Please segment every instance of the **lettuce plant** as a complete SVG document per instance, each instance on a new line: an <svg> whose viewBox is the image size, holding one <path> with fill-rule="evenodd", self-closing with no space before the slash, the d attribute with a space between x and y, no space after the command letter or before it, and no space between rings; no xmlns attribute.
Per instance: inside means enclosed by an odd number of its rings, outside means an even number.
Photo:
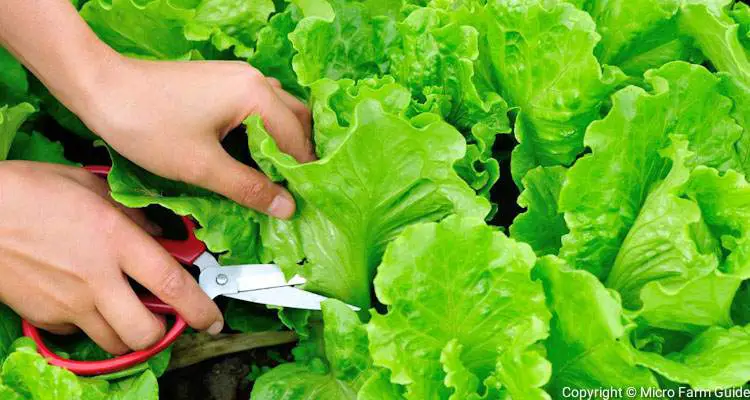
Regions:
<svg viewBox="0 0 750 400"><path fill-rule="evenodd" d="M128 56L160 60L234 59L247 61L309 105L313 116L313 138L318 160L302 165L280 150L258 116L248 115L241 128L247 139L233 144L232 154L250 153L249 162L289 189L299 205L295 218L283 222L244 208L214 193L152 175L111 150L113 198L129 207L160 206L195 219L201 226L196 235L226 264L272 262L309 280L306 288L330 297L319 314L285 309L268 312L230 301L225 318L236 331L291 328L301 337L290 361L253 376L252 399L395 399L560 399L571 389L624 388L713 390L740 387L750 381L750 198L750 7L733 0L285 0L93 0L73 2L93 30L114 49ZM20 335L18 316L6 307L0 308L0 398L153 399L170 353L116 376L81 378L46 363ZM50 120L85 139L93 135L4 50L0 49L0 158L78 164L89 160L65 158L75 150L50 140ZM109 357L86 339L58 351L78 359ZM357 304L364 310L357 314L343 303Z"/></svg>

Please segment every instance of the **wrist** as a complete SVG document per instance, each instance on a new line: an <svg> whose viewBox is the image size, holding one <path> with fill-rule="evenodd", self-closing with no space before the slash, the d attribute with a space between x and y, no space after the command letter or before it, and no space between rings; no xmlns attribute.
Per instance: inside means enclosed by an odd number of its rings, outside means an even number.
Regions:
<svg viewBox="0 0 750 400"><path fill-rule="evenodd" d="M54 77L48 82L44 82L56 98L75 114L88 124L88 120L97 112L98 104L102 101L101 97L116 78L114 71L118 69L123 62L120 55L96 37L92 37L87 43L83 44L78 56L59 70L54 73Z"/></svg>

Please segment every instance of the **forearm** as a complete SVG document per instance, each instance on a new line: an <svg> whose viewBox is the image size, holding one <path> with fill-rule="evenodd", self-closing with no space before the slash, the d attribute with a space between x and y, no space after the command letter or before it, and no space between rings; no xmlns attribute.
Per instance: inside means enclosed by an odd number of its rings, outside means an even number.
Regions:
<svg viewBox="0 0 750 400"><path fill-rule="evenodd" d="M0 5L0 44L13 54L42 81L47 88L64 104L75 112L86 106L86 100L103 77L102 72L117 60L117 54L99 39L78 14L69 0L1 0Z"/></svg>

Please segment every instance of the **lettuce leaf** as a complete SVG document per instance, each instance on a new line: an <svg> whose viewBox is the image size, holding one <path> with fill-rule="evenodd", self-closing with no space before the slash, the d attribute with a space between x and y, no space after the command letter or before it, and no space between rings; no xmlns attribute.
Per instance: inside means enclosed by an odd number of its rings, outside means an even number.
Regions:
<svg viewBox="0 0 750 400"><path fill-rule="evenodd" d="M479 32L475 27L457 22L448 12L432 8L419 8L411 12L398 26L400 40L388 49L391 67L389 71L399 83L410 89L419 109L439 113L447 121L466 134L469 145L466 155L457 168L459 174L479 192L486 195L499 178L499 164L492 156L492 149L497 133L510 133L510 123L507 117L507 103L494 91L475 82L477 65L480 61Z"/></svg>
<svg viewBox="0 0 750 400"><path fill-rule="evenodd" d="M680 19L680 25L684 32L693 38L699 47L716 69L720 71L723 93L734 101L734 109L733 116L744 129L743 135L737 146L746 165L750 159L748 155L750 151L750 114L750 60L747 49L742 46L740 28L730 16L728 7L732 2L727 0L708 1L690 0L683 4ZM741 4L738 4L737 10L742 10ZM748 37L746 32L744 40Z"/></svg>
<svg viewBox="0 0 750 400"><path fill-rule="evenodd" d="M514 107L518 108L514 129L514 133L520 144L513 149L512 170L513 178L519 186L526 171L538 166L570 165L583 150L583 134L587 125L599 117L600 108L624 76L619 70L601 67L594 54L594 48L599 40L594 23L589 15L569 4L555 1L529 1L514 3L494 1L484 9L495 22L487 25L487 39L491 53L492 71L504 98Z"/></svg>
<svg viewBox="0 0 750 400"><path fill-rule="evenodd" d="M750 84L750 62L747 51L740 42L739 33L739 27L727 13L727 9L732 2L731 0L718 0L714 1L702 0L685 0L681 10L680 23L682 30L693 38L700 49L717 69L734 76L746 85Z"/></svg>
<svg viewBox="0 0 750 400"><path fill-rule="evenodd" d="M485 381L494 398L547 398L540 387L546 383L548 364L534 345L548 335L548 315L541 286L529 278L536 257L527 245L516 242L477 219L452 216L439 223L420 224L409 227L388 246L375 279L375 288L378 299L389 308L386 315L374 314L367 327L374 364L390 369L392 381L407 386L407 399L465 398L479 395L480 383Z"/></svg>
<svg viewBox="0 0 750 400"><path fill-rule="evenodd" d="M65 158L63 147L60 142L53 142L37 131L30 134L19 132L16 135L8 154L8 159L47 162L66 165L76 166L79 165Z"/></svg>
<svg viewBox="0 0 750 400"><path fill-rule="evenodd" d="M301 98L307 98L307 92L298 82L297 77L292 67L292 61L295 51L288 36L296 27L297 23L302 19L301 12L297 6L292 4L287 7L284 11L271 17L267 25L259 31L255 52L248 61L265 75L274 77L280 81L285 90Z"/></svg>
<svg viewBox="0 0 750 400"><path fill-rule="evenodd" d="M679 352L671 353L665 356L648 352L638 352L636 356L636 362L657 372L661 375L675 382L685 383L698 390L712 390L737 387L746 383L750 372L750 364L747 357L750 353L750 327L737 326L727 329L716 327L712 327L700 334Z"/></svg>
<svg viewBox="0 0 750 400"><path fill-rule="evenodd" d="M378 76L387 73L388 61L386 51L396 36L395 20L386 16L373 15L372 10L359 1L331 0L325 5L331 7L324 12L319 12L323 6L318 4L322 0L308 2L317 6L314 13L311 6L301 8L305 17L300 21L294 31L288 36L297 52L293 59L293 67L301 85L308 86L319 79L326 78L337 80L343 78L356 79Z"/></svg>
<svg viewBox="0 0 750 400"><path fill-rule="evenodd" d="M625 307L639 310L638 316L651 326L686 331L699 331L711 325L731 325L730 310L732 300L742 280L750 276L748 267L739 265L731 269L720 267L722 252L718 238L712 233L720 231L709 225L720 222L701 211L708 206L702 202L683 198L690 175L687 165L691 156L687 149L687 141L673 136L673 145L661 154L672 160L671 172L649 194L619 251L612 270L606 281L607 286L617 290L622 296ZM736 255L732 255L727 260L735 259ZM713 196L721 195L714 191Z"/></svg>
<svg viewBox="0 0 750 400"><path fill-rule="evenodd" d="M265 26L271 13L276 9L272 0L256 0L252 1L232 0L202 0L195 10L195 14L184 28L186 38L195 41L210 41L218 50L222 51L232 48L234 54L237 58L246 59L252 56L259 30Z"/></svg>
<svg viewBox="0 0 750 400"><path fill-rule="evenodd" d="M80 14L102 40L119 52L131 56L154 59L191 59L191 53L197 46L184 35L184 27L195 15L195 10L180 7L167 0L153 0L141 3L134 0L91 0L84 5Z"/></svg>
<svg viewBox="0 0 750 400"><path fill-rule="evenodd" d="M555 399L563 395L563 388L593 389L613 387L627 387L646 388L659 386L653 374L647 369L637 365L633 350L627 341L628 331L633 328L632 323L624 319L617 294L608 290L589 272L571 268L565 261L554 256L546 256L539 260L535 272L543 283L548 305L553 315L550 325L550 335L546 342L547 356L552 364L552 376L548 389Z"/></svg>
<svg viewBox="0 0 750 400"><path fill-rule="evenodd" d="M116 380L110 382L101 378L88 378L78 377L65 369L49 365L43 357L37 353L33 342L26 338L22 338L14 343L14 349L2 365L0 376L0 393L3 399L44 400L71 399L94 400L158 400L158 389L156 377L150 369L140 374Z"/></svg>
<svg viewBox="0 0 750 400"><path fill-rule="evenodd" d="M750 49L750 8L747 4L740 2L736 2L731 10L730 15L735 21L739 26L739 33L740 39L746 49Z"/></svg>
<svg viewBox="0 0 750 400"><path fill-rule="evenodd" d="M603 1L583 1L581 7L591 15L596 24L597 31L602 37L595 49L595 54L601 63L620 67L624 72L635 77L640 77L647 69L657 68L668 62L676 60L687 60L694 56L696 51L690 38L681 32L678 25L678 15L680 4L679 0L625 0Z"/></svg>
<svg viewBox="0 0 750 400"><path fill-rule="evenodd" d="M35 112L35 108L30 103L22 103L13 107L5 106L0 106L0 160L5 160L16 137L18 130L28 117Z"/></svg>
<svg viewBox="0 0 750 400"><path fill-rule="evenodd" d="M601 278L606 278L627 233L631 229L648 194L657 182L664 178L669 170L668 162L658 152L669 144L668 134L675 133L684 135L689 142L689 149L696 154L694 162L725 170L729 168L742 169L741 158L735 148L742 130L730 116L732 105L730 100L722 95L718 87L719 80L702 67L681 62L674 62L646 73L646 80L653 88L652 94L631 86L616 93L613 97L613 107L603 120L592 123L587 130L585 141L593 153L583 157L570 169L560 194L559 208L564 214L570 232L562 238L560 254L578 268L585 268Z"/></svg>
<svg viewBox="0 0 750 400"><path fill-rule="evenodd" d="M474 192L453 170L453 166L464 154L466 145L460 133L433 114L421 114L409 119L403 116L407 102L395 100L401 98L399 91L391 85L392 91L373 90L364 84L356 97L344 96L343 101L334 103L340 113L323 118L325 111L316 114L319 161L301 164L280 151L257 117L251 117L246 122L252 155L262 165L272 166L287 182L297 200L298 214L292 221L280 221L262 217L262 233L267 259L276 262L290 274L299 273L308 279L308 289L363 307L370 306L370 284L386 244L406 226L414 223L438 220L452 213L482 217L489 213L489 203Z"/></svg>
<svg viewBox="0 0 750 400"><path fill-rule="evenodd" d="M26 72L22 65L4 48L0 46L0 106L11 104L15 104L27 100L26 96L28 92L29 85Z"/></svg>
<svg viewBox="0 0 750 400"><path fill-rule="evenodd" d="M0 365L1 365L12 349L13 342L22 335L21 324L20 317L7 306L0 303Z"/></svg>
<svg viewBox="0 0 750 400"><path fill-rule="evenodd" d="M368 350L368 338L365 326L348 306L336 300L326 300L322 305L323 319L325 323L323 333L319 338L309 339L322 341L323 359L315 358L306 362L301 361L281 365L264 374L256 381L251 397L260 400L288 400L313 398L323 400L333 400L400 399L400 388L389 382L385 371L373 366Z"/></svg>
<svg viewBox="0 0 750 400"><path fill-rule="evenodd" d="M521 207L525 207L527 211L518 215L514 220L510 228L511 237L522 242L530 244L538 256L558 253L561 246L561 238L569 232L562 214L558 211L557 202L567 171L564 167L556 166L554 167L538 167L528 172L524 177L522 181L524 189L518 198L518 203Z"/></svg>

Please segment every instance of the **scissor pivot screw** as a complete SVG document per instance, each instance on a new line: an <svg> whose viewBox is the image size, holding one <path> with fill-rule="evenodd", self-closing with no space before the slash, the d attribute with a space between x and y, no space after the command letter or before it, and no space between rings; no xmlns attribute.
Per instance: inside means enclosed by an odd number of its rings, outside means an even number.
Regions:
<svg viewBox="0 0 750 400"><path fill-rule="evenodd" d="M216 277L216 283L221 286L225 285L228 283L229 279L227 275L223 274L218 274Z"/></svg>

